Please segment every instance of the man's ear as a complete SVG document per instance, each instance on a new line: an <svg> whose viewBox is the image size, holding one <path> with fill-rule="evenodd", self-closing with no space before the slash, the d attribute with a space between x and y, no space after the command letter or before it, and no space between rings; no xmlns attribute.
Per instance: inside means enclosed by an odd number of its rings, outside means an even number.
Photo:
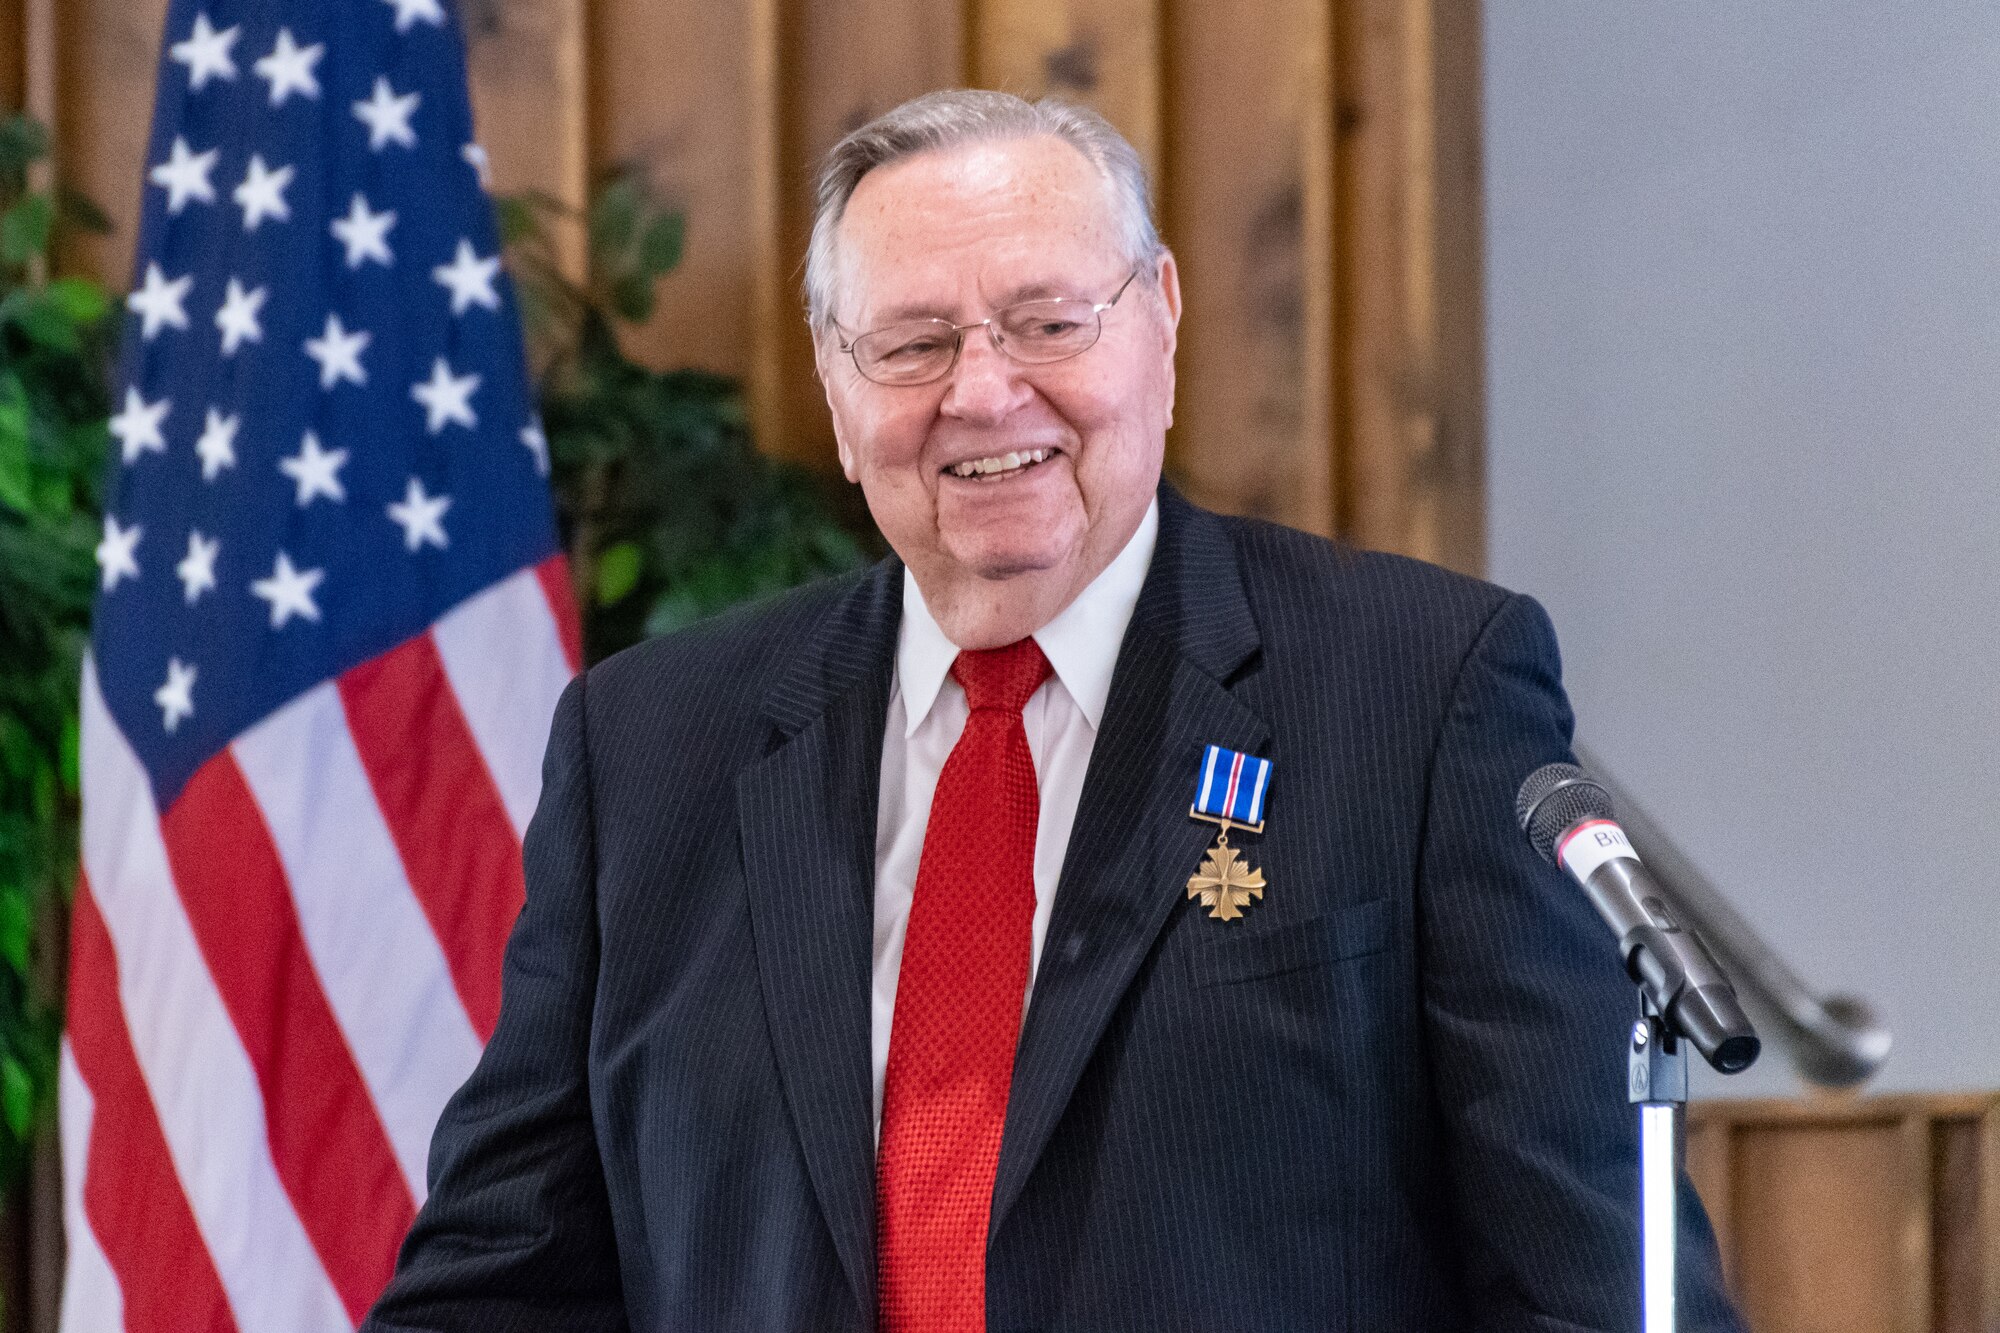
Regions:
<svg viewBox="0 0 2000 1333"><path fill-rule="evenodd" d="M1174 356L1177 344L1177 328L1183 309L1176 262L1171 252L1163 249L1157 263L1156 273L1158 297L1162 306L1160 328L1165 379L1165 427L1172 428L1174 414L1176 380Z"/></svg>
<svg viewBox="0 0 2000 1333"><path fill-rule="evenodd" d="M831 392L828 339L823 331L812 326L809 321L808 325L814 352L814 366L816 376L827 390Z"/></svg>
<svg viewBox="0 0 2000 1333"><path fill-rule="evenodd" d="M838 414L834 414L833 421L838 455L843 475L851 483L859 484L858 467L845 430Z"/></svg>
<svg viewBox="0 0 2000 1333"><path fill-rule="evenodd" d="M1182 312L1182 299L1178 280L1177 265L1172 252L1164 247L1157 261L1156 277L1157 288L1165 313L1166 352L1170 357L1175 347L1177 328Z"/></svg>

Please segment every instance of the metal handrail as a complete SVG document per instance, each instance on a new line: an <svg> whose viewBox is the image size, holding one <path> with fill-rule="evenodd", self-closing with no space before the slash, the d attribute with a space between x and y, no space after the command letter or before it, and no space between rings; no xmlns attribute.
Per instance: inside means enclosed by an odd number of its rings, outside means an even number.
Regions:
<svg viewBox="0 0 2000 1333"><path fill-rule="evenodd" d="M1613 780L1603 764L1579 745L1578 760L1612 796L1618 820L1656 880L1670 893L1728 974L1759 1024L1776 1035L1803 1079L1828 1088L1852 1087L1875 1075L1889 1055L1893 1036L1867 1001L1849 994L1818 995L1805 983L1649 816L1631 795Z"/></svg>

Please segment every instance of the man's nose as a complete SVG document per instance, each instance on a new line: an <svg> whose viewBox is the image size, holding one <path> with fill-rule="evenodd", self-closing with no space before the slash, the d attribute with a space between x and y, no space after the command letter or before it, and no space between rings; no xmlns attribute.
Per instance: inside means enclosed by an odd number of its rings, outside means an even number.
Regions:
<svg viewBox="0 0 2000 1333"><path fill-rule="evenodd" d="M963 343L940 410L947 415L978 423L997 422L1023 403L1031 392L1020 366L997 348L989 331L990 325L964 331Z"/></svg>

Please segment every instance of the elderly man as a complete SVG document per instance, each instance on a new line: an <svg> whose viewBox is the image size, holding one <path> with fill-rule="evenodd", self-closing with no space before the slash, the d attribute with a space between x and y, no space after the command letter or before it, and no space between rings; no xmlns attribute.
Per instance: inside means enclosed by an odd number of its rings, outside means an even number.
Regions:
<svg viewBox="0 0 2000 1333"><path fill-rule="evenodd" d="M1633 1003L1608 933L1512 826L1511 800L1523 775L1566 754L1570 726L1551 628L1533 601L1435 569L1196 509L1159 482L1181 296L1133 150L1092 113L984 92L923 97L852 133L826 160L808 266L808 305L842 460L896 554L878 567L620 654L573 683L555 718L497 1033L435 1134L431 1193L370 1329L1054 1331L1628 1329L1637 1321L1635 1138L1624 1098L1623 1033ZM1683 1222L1684 1326L1734 1329L1707 1225L1690 1194Z"/></svg>

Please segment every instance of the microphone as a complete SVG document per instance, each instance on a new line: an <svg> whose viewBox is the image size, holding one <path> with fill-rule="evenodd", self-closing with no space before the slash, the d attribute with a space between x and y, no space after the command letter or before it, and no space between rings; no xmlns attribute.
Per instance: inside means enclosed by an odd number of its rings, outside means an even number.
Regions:
<svg viewBox="0 0 2000 1333"><path fill-rule="evenodd" d="M1626 970L1674 1032L1686 1037L1715 1069L1726 1074L1740 1072L1755 1061L1762 1046L1727 977L1698 936L1678 925L1668 893L1651 878L1613 814L1610 794L1574 764L1551 763L1532 772L1517 795L1517 818L1538 853L1573 877L1618 938Z"/></svg>

